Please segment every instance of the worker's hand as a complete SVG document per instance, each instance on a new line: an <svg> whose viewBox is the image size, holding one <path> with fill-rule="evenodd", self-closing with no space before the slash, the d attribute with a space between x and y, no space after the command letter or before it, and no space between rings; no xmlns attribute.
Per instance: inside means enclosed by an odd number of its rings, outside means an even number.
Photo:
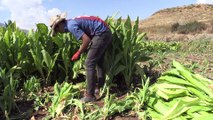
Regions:
<svg viewBox="0 0 213 120"><path fill-rule="evenodd" d="M80 56L81 52L80 54L80 51L78 51L72 56L71 60L74 61L78 60Z"/></svg>

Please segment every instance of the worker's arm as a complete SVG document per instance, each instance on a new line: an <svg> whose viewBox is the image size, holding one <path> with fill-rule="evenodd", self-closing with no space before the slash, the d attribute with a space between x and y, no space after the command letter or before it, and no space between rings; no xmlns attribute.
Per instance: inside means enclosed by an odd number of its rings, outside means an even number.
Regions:
<svg viewBox="0 0 213 120"><path fill-rule="evenodd" d="M78 51L81 53L82 53L87 49L89 44L91 40L88 35L84 34L83 35L81 38L82 40L82 44Z"/></svg>
<svg viewBox="0 0 213 120"><path fill-rule="evenodd" d="M85 34L83 34L82 38L81 36L82 42L82 44L78 51L72 56L71 60L74 61L79 59L81 53L82 53L87 49L89 44L91 40L92 39L88 38L90 37Z"/></svg>

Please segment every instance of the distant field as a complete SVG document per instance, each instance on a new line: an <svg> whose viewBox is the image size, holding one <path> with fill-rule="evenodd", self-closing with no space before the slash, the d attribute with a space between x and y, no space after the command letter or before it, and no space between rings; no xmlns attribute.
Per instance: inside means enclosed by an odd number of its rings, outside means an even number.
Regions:
<svg viewBox="0 0 213 120"><path fill-rule="evenodd" d="M174 59L178 61L187 66L194 71L203 75L213 80L213 52L212 54L213 48L213 39L201 39L203 40L185 41L181 41L177 42L180 44L180 49L176 50L176 51L156 52L152 55L155 65L154 66L152 69L158 71L161 73L167 70L171 67L171 63ZM174 43L172 42L164 42L167 43Z"/></svg>

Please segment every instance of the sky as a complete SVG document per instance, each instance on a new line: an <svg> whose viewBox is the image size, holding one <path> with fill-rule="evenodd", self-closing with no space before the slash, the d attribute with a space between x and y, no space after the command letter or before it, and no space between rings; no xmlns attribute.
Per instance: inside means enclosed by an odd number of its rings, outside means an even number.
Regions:
<svg viewBox="0 0 213 120"><path fill-rule="evenodd" d="M136 19L138 16L141 20L147 18L159 10L173 7L194 4L199 4L204 3L213 4L213 0L74 0L19 0L0 0L0 23L4 23L9 20L16 21L17 26L23 29L34 29L37 23L44 23L49 26L49 19L53 16L59 14L66 11L68 15L67 18L72 18L77 16L86 15L91 15L98 16L104 20L107 16L117 15L115 16L125 18L129 15L132 20Z"/></svg>

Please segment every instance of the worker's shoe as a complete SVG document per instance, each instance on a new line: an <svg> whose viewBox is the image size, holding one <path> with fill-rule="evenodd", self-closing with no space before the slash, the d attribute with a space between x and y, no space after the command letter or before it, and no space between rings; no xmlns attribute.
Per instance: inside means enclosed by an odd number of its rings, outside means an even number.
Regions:
<svg viewBox="0 0 213 120"><path fill-rule="evenodd" d="M86 94L83 98L82 97L80 101L84 103L91 102L92 102L96 101L96 97L94 95L90 95Z"/></svg>

